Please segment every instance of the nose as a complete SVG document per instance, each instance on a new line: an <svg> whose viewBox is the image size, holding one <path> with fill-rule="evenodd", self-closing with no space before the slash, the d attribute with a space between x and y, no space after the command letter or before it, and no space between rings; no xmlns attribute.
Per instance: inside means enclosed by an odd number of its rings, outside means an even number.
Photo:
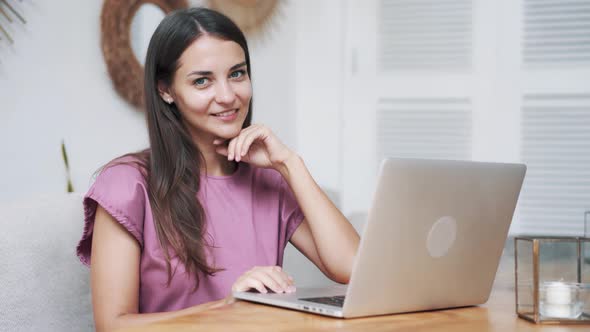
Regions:
<svg viewBox="0 0 590 332"><path fill-rule="evenodd" d="M231 85L228 81L221 81L218 85L216 90L216 94L215 98L217 103L222 104L233 104L234 101L236 97L235 91L234 91L232 86Z"/></svg>

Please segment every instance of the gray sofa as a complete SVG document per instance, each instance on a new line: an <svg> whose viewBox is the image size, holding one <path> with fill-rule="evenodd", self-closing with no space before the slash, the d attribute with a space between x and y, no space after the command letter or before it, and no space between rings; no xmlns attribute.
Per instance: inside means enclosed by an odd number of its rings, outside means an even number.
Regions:
<svg viewBox="0 0 590 332"><path fill-rule="evenodd" d="M94 331L89 282L89 269L81 264L75 254L76 244L82 233L83 225L83 215L82 196L78 194L64 194L56 196L31 198L25 202L0 205L0 331Z"/></svg>

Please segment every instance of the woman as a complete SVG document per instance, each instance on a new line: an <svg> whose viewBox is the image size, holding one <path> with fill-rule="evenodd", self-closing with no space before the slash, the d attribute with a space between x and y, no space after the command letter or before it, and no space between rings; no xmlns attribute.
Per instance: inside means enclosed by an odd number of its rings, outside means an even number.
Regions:
<svg viewBox="0 0 590 332"><path fill-rule="evenodd" d="M294 282L281 268L285 245L288 240L330 278L341 283L348 283L359 239L354 229L316 184L299 156L287 147L264 125L250 125L252 91L249 54L245 37L236 25L222 14L204 8L193 8L172 13L161 22L151 39L145 65L145 96L150 149L118 158L104 168L85 197L85 230L78 247L78 254L84 263L90 265L94 313L97 330L107 330L171 318L232 302L231 292L254 289L264 293L269 289L278 293L295 291Z"/></svg>

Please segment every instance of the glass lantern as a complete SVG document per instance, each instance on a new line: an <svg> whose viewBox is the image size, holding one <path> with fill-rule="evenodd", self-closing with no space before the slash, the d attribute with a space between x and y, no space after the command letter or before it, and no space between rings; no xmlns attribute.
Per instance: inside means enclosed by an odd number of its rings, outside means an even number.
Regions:
<svg viewBox="0 0 590 332"><path fill-rule="evenodd" d="M515 274L516 312L519 317L537 323L551 323L590 324L590 237L519 236L515 238Z"/></svg>

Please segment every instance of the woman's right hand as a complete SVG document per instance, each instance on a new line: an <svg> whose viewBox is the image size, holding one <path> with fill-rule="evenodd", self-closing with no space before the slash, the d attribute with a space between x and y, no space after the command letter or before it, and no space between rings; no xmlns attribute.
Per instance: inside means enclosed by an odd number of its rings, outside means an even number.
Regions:
<svg viewBox="0 0 590 332"><path fill-rule="evenodd" d="M246 291L251 289L255 289L262 293L268 293L267 288L276 293L292 293L296 291L293 278L283 271L280 266L255 266L255 267L246 272L236 280L232 287L232 291Z"/></svg>

